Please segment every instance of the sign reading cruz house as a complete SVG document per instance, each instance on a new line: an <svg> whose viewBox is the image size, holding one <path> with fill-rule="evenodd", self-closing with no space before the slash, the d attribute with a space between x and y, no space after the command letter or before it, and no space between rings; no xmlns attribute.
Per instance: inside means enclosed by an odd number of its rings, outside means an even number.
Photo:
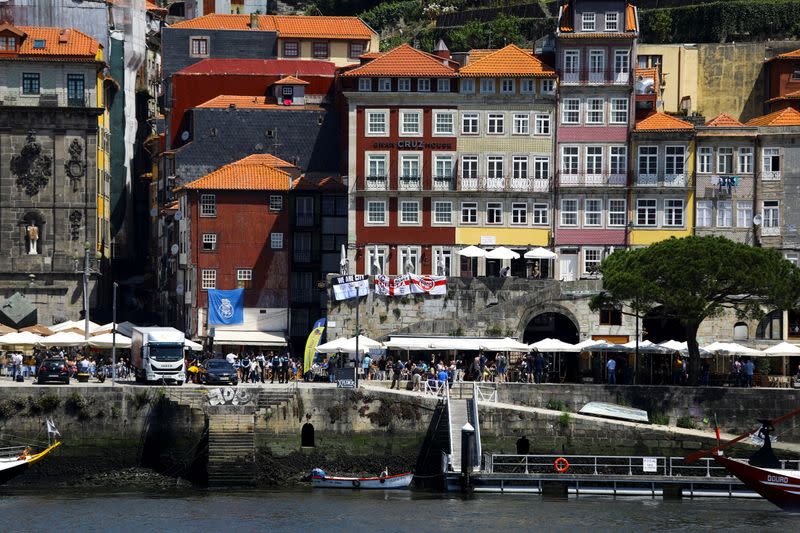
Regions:
<svg viewBox="0 0 800 533"><path fill-rule="evenodd" d="M419 140L402 140L400 141L392 141L388 142L384 141L379 141L373 142L373 148L378 149L376 148L416 149L416 150L428 148L429 149L452 150L452 142L434 142Z"/></svg>

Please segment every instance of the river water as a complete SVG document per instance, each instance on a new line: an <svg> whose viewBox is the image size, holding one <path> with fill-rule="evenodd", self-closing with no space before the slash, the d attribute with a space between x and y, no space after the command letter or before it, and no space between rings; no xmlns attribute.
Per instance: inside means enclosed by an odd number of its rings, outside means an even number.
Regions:
<svg viewBox="0 0 800 533"><path fill-rule="evenodd" d="M222 492L186 491L171 493L116 492L111 494L73 493L61 490L44 495L22 490L0 490L0 531L37 533L53 531L63 532L79 531L216 533L221 532L292 532L301 531L326 532L445 532L586 531L762 531L787 532L800 530L800 515L785 514L764 500L695 499L679 502L645 498L582 497L559 501L547 500L537 495L475 495L471 497L449 496L434 493L311 489L285 492Z"/></svg>

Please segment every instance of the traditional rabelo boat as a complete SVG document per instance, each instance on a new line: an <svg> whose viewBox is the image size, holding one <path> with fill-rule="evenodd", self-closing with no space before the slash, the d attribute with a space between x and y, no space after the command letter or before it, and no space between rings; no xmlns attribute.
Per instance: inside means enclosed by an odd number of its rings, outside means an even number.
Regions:
<svg viewBox="0 0 800 533"><path fill-rule="evenodd" d="M324 488L377 489L403 489L408 488L413 478L413 473L407 473L392 475L388 475L386 469L379 477L349 477L329 476L322 469L316 468L311 472L311 479L313 487Z"/></svg>
<svg viewBox="0 0 800 533"><path fill-rule="evenodd" d="M0 485L23 473L33 464L40 461L45 457L50 454L62 444L62 442L53 438L60 435L52 421L47 420L48 438L48 443L38 452L33 451L34 446L20 446L4 447L0 448Z"/></svg>
<svg viewBox="0 0 800 533"><path fill-rule="evenodd" d="M686 464L691 464L701 457L710 455L719 464L723 466L746 486L782 509L795 512L800 511L800 470L784 469L772 450L770 435L775 425L800 413L799 409L773 420L759 420L761 427L744 433L738 437L707 451L696 452L685 459ZM747 462L725 457L722 450L752 435L757 436L763 443L762 447L753 454ZM719 441L719 432L717 428L717 437Z"/></svg>

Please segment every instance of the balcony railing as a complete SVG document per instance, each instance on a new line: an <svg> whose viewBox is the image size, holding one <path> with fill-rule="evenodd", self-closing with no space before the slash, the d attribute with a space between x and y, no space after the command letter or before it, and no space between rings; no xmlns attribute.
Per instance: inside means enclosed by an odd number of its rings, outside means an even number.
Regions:
<svg viewBox="0 0 800 533"><path fill-rule="evenodd" d="M761 175L762 179L762 180L769 181L780 180L781 178L781 171L763 171Z"/></svg>
<svg viewBox="0 0 800 533"><path fill-rule="evenodd" d="M761 236L780 236L780 226L768 226L764 225L761 229Z"/></svg>
<svg viewBox="0 0 800 533"><path fill-rule="evenodd" d="M653 186L676 187L686 187L688 183L687 174L637 174L635 186Z"/></svg>
<svg viewBox="0 0 800 533"><path fill-rule="evenodd" d="M455 179L450 176L445 177L439 176L433 176L433 190L440 191L448 191L455 190Z"/></svg>
<svg viewBox="0 0 800 533"><path fill-rule="evenodd" d="M560 81L561 85L626 85L630 83L631 78L629 70L618 72L612 68L608 68L600 71L596 71L588 69L582 69L575 71L563 71Z"/></svg>
<svg viewBox="0 0 800 533"><path fill-rule="evenodd" d="M384 191L388 189L388 178L385 176L367 176L365 180L365 190L377 190Z"/></svg>
<svg viewBox="0 0 800 533"><path fill-rule="evenodd" d="M510 177L461 177L459 181L459 190L466 191L487 191L510 192L548 192L550 180L547 178L538 179L534 178Z"/></svg>
<svg viewBox="0 0 800 533"><path fill-rule="evenodd" d="M586 173L570 174L562 174L558 177L560 186L625 186L627 182L627 176L624 174L590 174Z"/></svg>
<svg viewBox="0 0 800 533"><path fill-rule="evenodd" d="M422 188L422 180L420 176L401 176L398 180L398 189L405 191L420 191Z"/></svg>
<svg viewBox="0 0 800 533"><path fill-rule="evenodd" d="M69 97L67 101L68 107L85 107L85 99L82 95L78 97Z"/></svg>

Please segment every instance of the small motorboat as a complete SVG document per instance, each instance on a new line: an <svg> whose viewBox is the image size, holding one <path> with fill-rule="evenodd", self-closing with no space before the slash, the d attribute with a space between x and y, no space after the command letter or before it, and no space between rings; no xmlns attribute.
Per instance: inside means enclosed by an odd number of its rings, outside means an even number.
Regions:
<svg viewBox="0 0 800 533"><path fill-rule="evenodd" d="M324 488L374 489L407 489L413 478L413 473L410 472L401 474L389 475L386 469L379 477L349 477L329 476L322 469L316 468L311 472L311 479L313 487Z"/></svg>
<svg viewBox="0 0 800 533"><path fill-rule="evenodd" d="M0 484L4 483L26 471L28 467L44 458L51 453L61 445L60 439L53 441L48 441L48 445L35 454L32 450L33 446L17 446L0 448ZM47 420L48 436L60 434L51 421Z"/></svg>

